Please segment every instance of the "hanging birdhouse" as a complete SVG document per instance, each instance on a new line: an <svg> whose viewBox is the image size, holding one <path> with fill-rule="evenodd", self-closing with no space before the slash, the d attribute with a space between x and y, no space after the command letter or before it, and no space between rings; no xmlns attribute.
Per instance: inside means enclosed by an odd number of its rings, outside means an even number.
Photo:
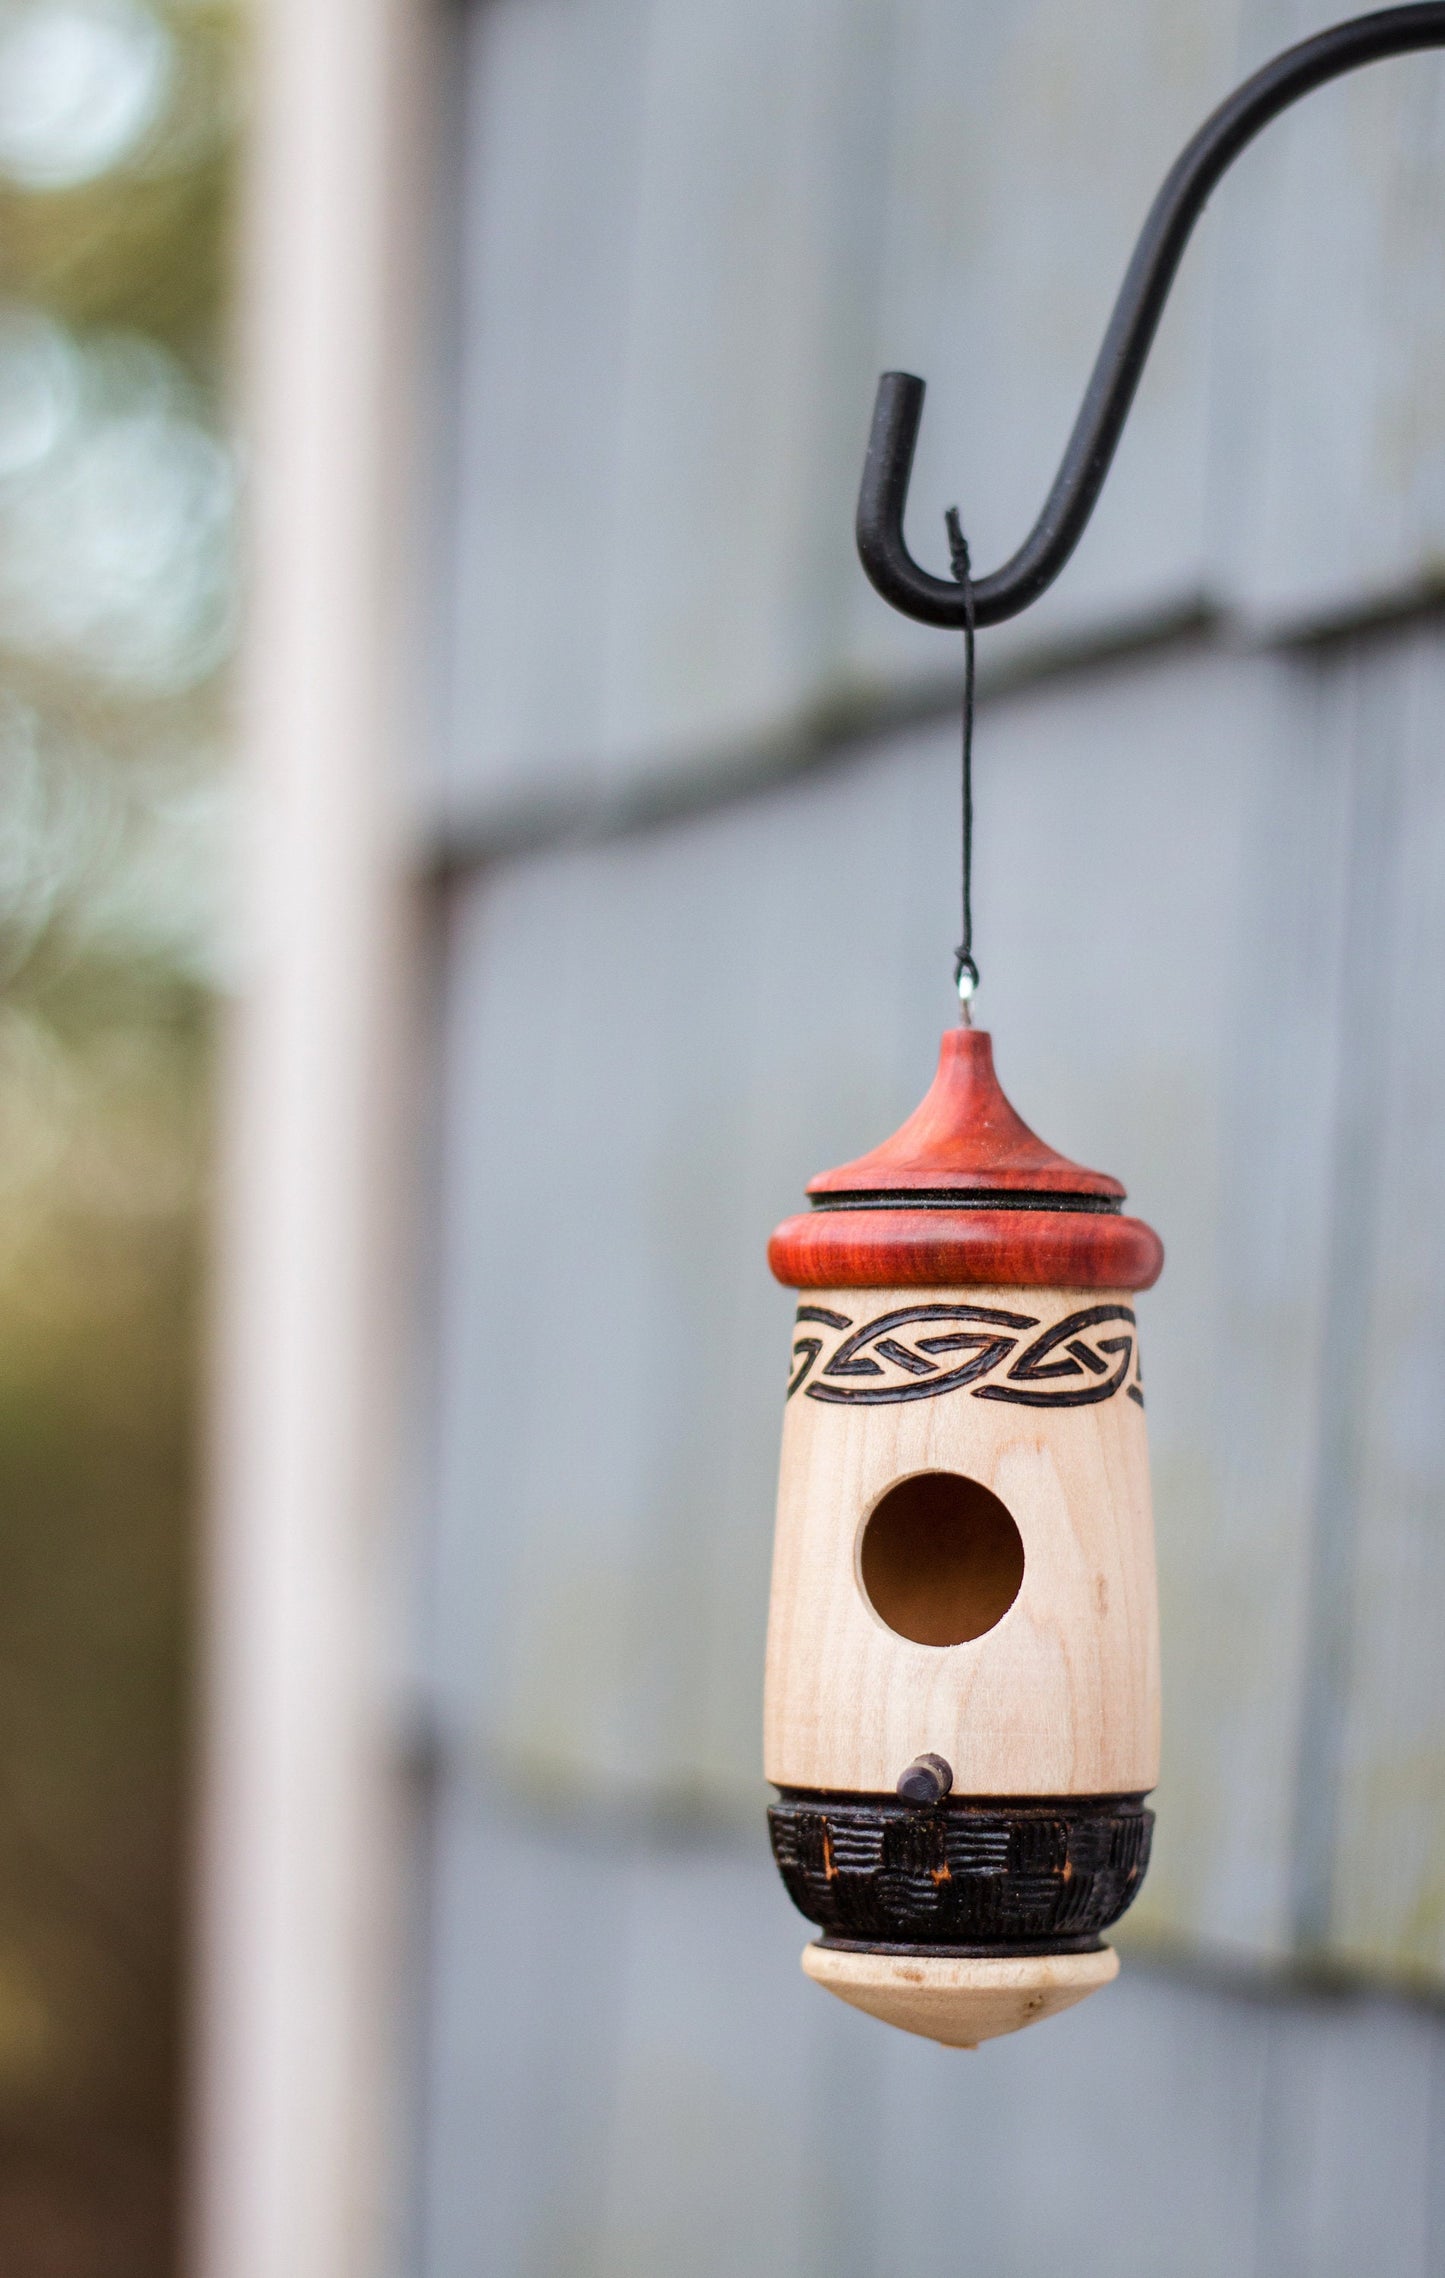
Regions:
<svg viewBox="0 0 1445 2278"><path fill-rule="evenodd" d="M777 1279L800 1292L785 1415L766 1675L765 1770L780 1796L770 1815L775 1856L793 1900L822 1933L803 1955L807 1974L847 2001L908 2030L965 2047L1065 2008L1116 1975L1117 1959L1101 1938L1134 1898L1148 1862L1159 1726L1157 1608L1144 1408L1133 1294L1157 1279L1163 1248L1148 1226L1121 1214L1122 1186L1053 1152L1014 1113L995 1078L989 1035L963 1026L945 1037L934 1087L897 1134L871 1154L811 1182L812 1209L777 1228L768 1253Z"/></svg>
<svg viewBox="0 0 1445 2278"><path fill-rule="evenodd" d="M1117 1974L1102 1934L1130 1904L1147 1865L1158 1748L1158 1615L1134 1294L1158 1278L1163 1249L1148 1227L1121 1214L1122 1187L1055 1154L1022 1123L997 1086L988 1036L967 1025L978 972L971 953L972 745L975 630L1016 616L1043 595L1069 560L1097 503L1190 232L1224 171L1265 125L1310 91L1367 63L1445 44L1445 4L1424 0L1333 25L1271 59L1209 115L1166 175L1135 246L1062 460L1032 531L995 572L975 579L958 510L946 510L951 578L935 575L911 555L904 525L926 384L906 371L880 377L855 520L860 562L879 595L914 622L963 631L962 936L955 967L966 1024L946 1038L932 1091L895 1136L871 1154L811 1182L812 1210L777 1229L768 1253L777 1278L800 1293L784 1432L766 1677L765 1768L781 1795L771 1814L775 1856L797 1905L823 1932L803 1956L808 1974L850 2002L913 2031L965 2047L1065 2008Z"/></svg>

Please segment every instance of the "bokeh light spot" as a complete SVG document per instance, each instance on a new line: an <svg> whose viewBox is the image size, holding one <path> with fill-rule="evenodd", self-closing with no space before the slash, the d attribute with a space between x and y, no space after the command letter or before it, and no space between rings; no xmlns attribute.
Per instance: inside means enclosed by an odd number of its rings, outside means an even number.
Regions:
<svg viewBox="0 0 1445 2278"><path fill-rule="evenodd" d="M0 0L0 171L22 189L60 189L92 181L124 160L157 124L168 97L174 61L171 37L156 16L134 0Z"/></svg>
<svg viewBox="0 0 1445 2278"><path fill-rule="evenodd" d="M56 447L77 411L80 392L79 360L74 344L62 327L38 311L21 306L0 304L0 483L34 470Z"/></svg>

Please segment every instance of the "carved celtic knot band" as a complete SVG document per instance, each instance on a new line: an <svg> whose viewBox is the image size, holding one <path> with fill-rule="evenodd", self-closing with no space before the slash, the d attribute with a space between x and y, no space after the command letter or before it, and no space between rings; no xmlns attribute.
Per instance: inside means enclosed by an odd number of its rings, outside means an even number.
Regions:
<svg viewBox="0 0 1445 2278"><path fill-rule="evenodd" d="M1135 1312L1122 1304L1099 1304L1082 1309L1045 1328L1037 1318L983 1306L933 1303L897 1308L863 1324L828 1308L800 1305L787 1398L802 1388L809 1399L833 1405L882 1405L929 1398L967 1387L974 1397L1037 1407L1080 1407L1103 1402L1122 1390L1140 1405L1144 1404L1136 1360Z"/></svg>

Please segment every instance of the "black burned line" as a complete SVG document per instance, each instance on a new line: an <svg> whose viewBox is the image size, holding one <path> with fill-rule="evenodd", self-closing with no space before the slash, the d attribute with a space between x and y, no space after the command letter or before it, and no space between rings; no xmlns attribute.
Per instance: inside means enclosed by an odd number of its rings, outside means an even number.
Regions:
<svg viewBox="0 0 1445 2278"><path fill-rule="evenodd" d="M1135 1355L1136 1316L1127 1305L1103 1304L1084 1308L1047 1328L1020 1349L1020 1332L1039 1329L1038 1318L983 1306L922 1304L893 1310L855 1328L849 1318L816 1306L799 1306L796 1321L850 1332L825 1361L823 1336L801 1336L794 1342L788 1396L806 1386L806 1398L835 1406L893 1405L970 1388L974 1397L1030 1407L1084 1407L1107 1401L1125 1387ZM1102 1337L1095 1332L1113 1323L1127 1324L1123 1333ZM1128 1395L1144 1405L1136 1374ZM942 1355L964 1355L956 1366L942 1366Z"/></svg>

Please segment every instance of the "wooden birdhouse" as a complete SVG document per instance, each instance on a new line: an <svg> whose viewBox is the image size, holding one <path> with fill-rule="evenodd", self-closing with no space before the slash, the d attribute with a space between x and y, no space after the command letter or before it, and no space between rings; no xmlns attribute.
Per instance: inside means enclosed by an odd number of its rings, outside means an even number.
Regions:
<svg viewBox="0 0 1445 2278"><path fill-rule="evenodd" d="M785 1415L767 1660L764 1769L781 1793L770 1815L775 1856L792 1898L822 1933L803 1955L807 1974L844 1999L908 2030L964 2047L1066 2008L1117 1974L1102 1935L1132 1901L1148 1862L1159 1730L1157 1605L1144 1409L1133 1294L1154 1282L1163 1262L1158 1236L1121 1212L1123 1187L1056 1154L1023 1124L998 1087L988 1034L963 1027L945 1036L934 1086L899 1132L871 1154L811 1181L812 1209L777 1228L768 1251L775 1275L800 1292Z"/></svg>

